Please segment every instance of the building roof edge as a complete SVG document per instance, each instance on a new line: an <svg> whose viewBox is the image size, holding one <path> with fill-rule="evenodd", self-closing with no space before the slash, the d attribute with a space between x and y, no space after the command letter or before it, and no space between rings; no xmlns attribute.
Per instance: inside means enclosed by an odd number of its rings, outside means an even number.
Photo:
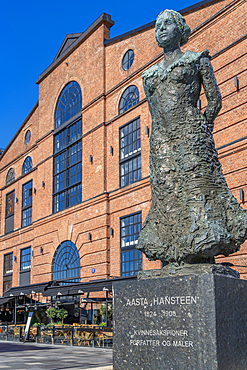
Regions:
<svg viewBox="0 0 247 370"><path fill-rule="evenodd" d="M104 41L104 45L109 45L107 44L113 43L122 39L123 38L128 37L136 33L138 33L146 30L155 26L155 22L157 21L153 21L144 25L126 32L115 37L110 39L105 39Z"/></svg>
<svg viewBox="0 0 247 370"><path fill-rule="evenodd" d="M18 136L22 129L24 127L28 120L32 115L37 108L39 104L39 102L38 100L28 115L25 119L21 126L20 126L18 130L9 143L5 149L0 157L0 163L3 157L6 153L9 148L12 144L17 136Z"/></svg>
<svg viewBox="0 0 247 370"><path fill-rule="evenodd" d="M130 36L134 34L148 30L150 28L154 27L155 25L156 20L153 21L148 23L144 25L134 29L110 39L105 39L104 41L104 45L106 46L110 44L112 44ZM187 7L177 11L182 14L182 15L198 8L203 7L209 5L211 5L211 3L216 3L224 0L204 0L199 2L198 2L188 7Z"/></svg>
<svg viewBox="0 0 247 370"><path fill-rule="evenodd" d="M41 74L36 81L37 85L38 84L58 65L73 51L96 29L103 23L106 23L109 27L114 26L115 22L111 20L111 15L110 15L106 13L102 13L86 30L82 33L81 34L75 42L69 47L68 48L65 53L63 53L50 64ZM63 46L65 41L67 36L66 35L65 39L62 44ZM61 50L61 46L60 49L58 50Z"/></svg>
<svg viewBox="0 0 247 370"><path fill-rule="evenodd" d="M67 34L55 58L51 64L40 74L36 82L38 84L59 64L75 49L79 46L81 42L93 32L95 28L96 28L103 22L108 23L109 27L110 27L116 23L111 20L111 16L106 13L102 13L84 32L80 34L78 33L73 35L80 35L76 41L72 43L72 44L65 52L60 55L59 54L64 46L66 41L71 34ZM151 22L122 34L111 39L105 39L104 44L105 46L119 41L124 38L126 38L136 33L142 32L150 28L154 27L156 21L151 21ZM177 11L183 15L196 9L201 7L205 7L214 3L220 2L224 0L203 0L187 7Z"/></svg>
<svg viewBox="0 0 247 370"><path fill-rule="evenodd" d="M187 7L180 10L179 11L182 15L198 8L210 5L213 3L215 3L223 1L224 0L203 0L201 1L196 3L192 5Z"/></svg>

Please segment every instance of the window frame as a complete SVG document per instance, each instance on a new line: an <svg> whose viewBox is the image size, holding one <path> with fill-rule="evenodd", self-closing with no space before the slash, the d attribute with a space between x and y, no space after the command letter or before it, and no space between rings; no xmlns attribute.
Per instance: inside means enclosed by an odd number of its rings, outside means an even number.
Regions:
<svg viewBox="0 0 247 370"><path fill-rule="evenodd" d="M28 173L33 169L33 165L31 156L27 156L29 157L26 157L23 163L22 171L22 175L26 175ZM31 162L31 166L27 167L26 164L29 159L29 162ZM26 167L26 171L25 169Z"/></svg>
<svg viewBox="0 0 247 370"><path fill-rule="evenodd" d="M55 121L55 128L53 136L53 174L52 209L54 214L81 203L82 199L82 115L81 111L82 101L82 97L81 88L77 81L70 81L63 89L59 96L57 103L54 117ZM76 101L75 114L71 117L71 110L75 106L65 111L61 115L60 101L62 97L66 97L66 92L69 100L69 91L70 87L68 87L74 83L76 84L78 95L74 101ZM58 125L57 120L67 114L68 111L70 115L67 120ZM65 108L68 101L63 100Z"/></svg>
<svg viewBox="0 0 247 370"><path fill-rule="evenodd" d="M121 185L121 178L123 177L121 174L121 165L122 165L133 159L140 157L140 162L141 160L141 133L140 136L138 140L138 137L136 141L137 143L140 139L140 147L138 147L136 152L121 159L121 149L123 149L121 146L121 139L123 139L121 136L121 130L125 128L128 124L129 125L135 121L138 121L139 119L139 128L140 132L141 132L140 115L139 116L132 120L119 127L119 187L122 188L129 185L141 180L142 178L141 174L139 178L135 181L130 182L129 181L127 185ZM137 172L139 169L139 167L137 167ZM133 131L131 132L137 131L137 129ZM140 172L141 170L141 165L140 167ZM134 170L131 171L134 173ZM130 173L129 171L128 174Z"/></svg>
<svg viewBox="0 0 247 370"><path fill-rule="evenodd" d="M134 244L123 247L122 246L122 229L123 229L121 224L123 219L141 215L141 222L137 223L139 226L137 227L141 226L139 231L138 232L138 237L140 231L142 227L142 211L140 211L120 217L120 272L121 276L125 277L128 276L134 276L138 274L138 271L141 271L143 267L143 263L142 252L136 249L136 244L138 244L134 242ZM130 260L128 261L133 263L136 261L140 261L137 263L141 263L141 268L137 270L130 270L129 268L129 275L126 274L125 270L124 273L122 268L124 262L122 258L123 253L127 252L131 252L132 251L137 251L139 255L141 258ZM128 236L133 235L134 237L136 233L130 234L129 232ZM133 223L133 229L136 224L136 223Z"/></svg>
<svg viewBox="0 0 247 370"><path fill-rule="evenodd" d="M15 205L15 189L11 191L6 194L6 198L5 211L5 219L10 217L14 215ZM8 214L7 213L7 197L11 195L12 193L13 195L13 209L12 213Z"/></svg>
<svg viewBox="0 0 247 370"><path fill-rule="evenodd" d="M29 271L31 270L31 246L27 246L29 247L22 248L20 251L20 273L27 272L25 271ZM27 268L23 268L23 264L29 262L30 262L30 264ZM27 261L23 261L23 257L26 257L24 256L28 256L28 257ZM26 254L23 255L23 252L28 250L30 253Z"/></svg>
<svg viewBox="0 0 247 370"><path fill-rule="evenodd" d="M58 280L56 281L62 280L64 281L59 285L66 285L73 282L80 282L81 268L81 264L79 251L75 243L74 243L70 240L66 240L59 244L59 245L54 255L52 265L52 277L53 281ZM66 261L67 257L74 256L74 255L77 257L73 259L73 267L69 269L62 269L62 267L59 271L56 266L61 267L65 266L63 261ZM73 272L79 271L79 275L73 275ZM57 261L59 259L61 262L60 266ZM62 275L66 275L69 274L69 276L62 277L64 276ZM78 265L79 266L75 266L75 261ZM66 280L64 279L68 279L68 283ZM73 253L70 252L72 249Z"/></svg>
<svg viewBox="0 0 247 370"><path fill-rule="evenodd" d="M122 59L122 67L124 71L128 71L131 67L134 61L135 55L134 50L132 49L128 49L125 53ZM133 57L130 58L129 55L132 51L133 53ZM124 60L126 57L127 55L127 61L124 62ZM124 64L127 64L127 68L124 67Z"/></svg>
<svg viewBox="0 0 247 370"><path fill-rule="evenodd" d="M14 231L14 221L15 203L15 189L10 192L6 194L5 207L5 235L10 233ZM8 203L7 199L12 193L13 195L13 202L12 207L13 209L11 213L9 214L7 214L7 209L11 207L7 207ZM13 223L13 228L9 231L6 230L9 228L10 228L12 221ZM13 219L11 222L10 218L14 218Z"/></svg>
<svg viewBox="0 0 247 370"><path fill-rule="evenodd" d="M124 91L121 96L119 102L118 111L119 115L125 112L126 112L137 104L138 104L140 100L139 101L140 96L138 87L135 85L129 85ZM129 101L125 98L129 95L134 93L133 91L131 91L128 92L129 89L130 91L132 87L136 88L135 89L135 93L137 92L138 96L135 100L132 100L132 103L130 107L127 106L130 104L124 104L122 108L121 106L122 102L124 99L127 103ZM126 109L123 108L127 105Z"/></svg>
<svg viewBox="0 0 247 370"><path fill-rule="evenodd" d="M6 186L10 185L11 183L15 181L15 172L12 166L8 171L6 177ZM8 178L10 173L11 173L13 174L11 178L9 180Z"/></svg>
<svg viewBox="0 0 247 370"><path fill-rule="evenodd" d="M78 114L79 113L81 113L82 103L82 95L81 88L78 82L74 80L72 80L65 85L59 95L56 106L54 118L55 122L55 129L57 129L63 125ZM60 112L61 110L60 105L64 105L63 102L63 98L67 93L72 87L77 88L78 94L76 97L79 96L79 100L68 109L66 111L62 111L62 113L58 116L58 112ZM69 111L75 107L76 111L74 115L70 115L68 119L62 120L62 122L58 124L58 122L59 118L63 116L64 114L66 115L68 111ZM74 82L77 85L73 86L72 86Z"/></svg>
<svg viewBox="0 0 247 370"><path fill-rule="evenodd" d="M28 145L31 139L31 131L28 129L25 135L25 145Z"/></svg>
<svg viewBox="0 0 247 370"><path fill-rule="evenodd" d="M32 219L32 214L33 196L33 181L32 179L22 185L22 218L21 222L22 228L25 227L32 225L33 220ZM23 225L23 221L24 221L23 215L25 211L29 210L30 208L31 210L31 223L26 224L28 225ZM29 184L30 182L31 184L31 189L30 187L29 190L30 193L30 188L32 191L31 197L29 194L29 197L24 198L24 187ZM24 199L28 199L30 196L31 198L31 203L27 204L28 205L23 206L24 202ZM29 217L25 217L25 220L30 219L30 215Z"/></svg>
<svg viewBox="0 0 247 370"><path fill-rule="evenodd" d="M53 194L52 192L53 200L53 213L57 213L71 207L81 203L82 199L82 116L79 116L64 127L58 130L54 133L53 142L54 153L53 156ZM74 141L70 142L68 140L69 136L68 133L71 127L80 123L81 121L81 126L79 126L81 134L79 138ZM65 146L61 149L55 152L56 148L56 136L63 132L65 133L64 137L65 137L66 142ZM55 192L56 180L56 176L58 176L64 172L64 184L65 184L63 188ZM63 154L64 152L64 157L63 161L65 164L64 169L56 172L56 158ZM64 194L64 201L65 206L61 210L60 206L58 210L54 209L57 203L59 206L61 202L60 201L56 202L56 197L61 195ZM76 159L75 163L71 164L69 162L72 157L69 153L73 147L78 147L75 154L79 159L79 160ZM73 176L69 171L76 168L76 172L74 176L79 176L80 180L73 183L74 184L69 184L70 180ZM74 204L70 205L73 196L69 194L72 189L76 189L74 197L78 198L79 195L79 201L76 201Z"/></svg>
<svg viewBox="0 0 247 370"><path fill-rule="evenodd" d="M3 272L3 276L9 276L13 274L13 256L13 252L8 253L4 254L4 263ZM6 257L9 256L11 255L12 257L12 264L9 265L12 267L12 271L11 269L9 272L6 272L6 267L7 269L6 262L7 262Z"/></svg>
<svg viewBox="0 0 247 370"><path fill-rule="evenodd" d="M3 279L3 293L7 292L8 290L12 288L12 274L8 274L10 275L6 275ZM7 287L9 284L9 286L6 290L6 285Z"/></svg>

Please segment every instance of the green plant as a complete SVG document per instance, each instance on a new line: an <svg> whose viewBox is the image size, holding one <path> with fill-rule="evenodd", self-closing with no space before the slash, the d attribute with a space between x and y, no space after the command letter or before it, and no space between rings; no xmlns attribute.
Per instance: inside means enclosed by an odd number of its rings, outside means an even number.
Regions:
<svg viewBox="0 0 247 370"><path fill-rule="evenodd" d="M106 305L104 302L101 306L100 311L102 315L103 319L104 321L106 317ZM112 316L112 305L110 304L108 304L108 320L111 320Z"/></svg>
<svg viewBox="0 0 247 370"><path fill-rule="evenodd" d="M50 324L48 324L44 327L49 328L53 327L53 325L51 322Z"/></svg>
<svg viewBox="0 0 247 370"><path fill-rule="evenodd" d="M98 325L99 326L106 326L106 324L107 323L103 322Z"/></svg>
<svg viewBox="0 0 247 370"><path fill-rule="evenodd" d="M43 319L45 316L45 312L43 308L34 308L33 312L34 312L33 318L33 322L36 323L41 323Z"/></svg>
<svg viewBox="0 0 247 370"><path fill-rule="evenodd" d="M57 316L61 321L62 319L62 324L63 326L63 321L68 315L68 311L62 308L63 309L59 309L57 312Z"/></svg>
<svg viewBox="0 0 247 370"><path fill-rule="evenodd" d="M57 309L53 308L55 307L51 307L47 309L46 312L47 317L50 319L50 323L53 324L53 318L55 318L57 314Z"/></svg>

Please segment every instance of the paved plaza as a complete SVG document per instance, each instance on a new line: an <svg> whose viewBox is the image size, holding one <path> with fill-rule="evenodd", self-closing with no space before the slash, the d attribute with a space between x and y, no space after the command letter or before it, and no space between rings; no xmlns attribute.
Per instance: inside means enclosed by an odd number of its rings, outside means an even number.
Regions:
<svg viewBox="0 0 247 370"><path fill-rule="evenodd" d="M52 346L29 343L22 343L6 342L0 341L0 370L4 369L9 370L54 370L70 370L74 369L79 370L81 369L86 370L112 370L112 349L98 349L81 347L59 346Z"/></svg>

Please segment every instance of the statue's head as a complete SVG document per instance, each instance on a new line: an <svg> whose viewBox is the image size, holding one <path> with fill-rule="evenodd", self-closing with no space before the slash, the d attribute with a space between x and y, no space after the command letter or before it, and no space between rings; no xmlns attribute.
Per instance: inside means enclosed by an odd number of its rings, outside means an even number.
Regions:
<svg viewBox="0 0 247 370"><path fill-rule="evenodd" d="M160 47L165 47L175 42L179 42L181 46L187 43L189 37L191 32L190 27L186 23L185 18L179 13L173 10L166 9L165 11L161 12L157 18L155 26L155 33L157 42Z"/></svg>

